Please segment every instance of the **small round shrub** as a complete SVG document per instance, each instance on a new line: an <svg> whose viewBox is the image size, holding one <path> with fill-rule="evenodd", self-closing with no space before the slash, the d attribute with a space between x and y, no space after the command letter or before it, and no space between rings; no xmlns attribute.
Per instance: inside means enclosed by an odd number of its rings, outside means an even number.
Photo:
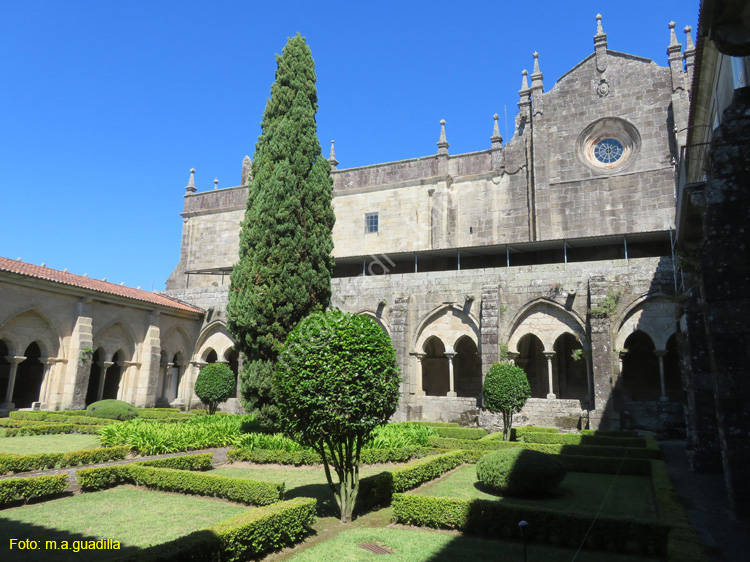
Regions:
<svg viewBox="0 0 750 562"><path fill-rule="evenodd" d="M132 405L123 401L112 399L106 399L90 404L86 410L86 416L91 417L124 421L131 420L138 417L138 410Z"/></svg>
<svg viewBox="0 0 750 562"><path fill-rule="evenodd" d="M507 496L531 496L550 491L557 487L564 479L567 472L565 466L556 458L552 455L536 451L519 448L499 449L480 458L476 465L478 481L491 491Z"/></svg>
<svg viewBox="0 0 750 562"><path fill-rule="evenodd" d="M200 398L202 402L208 406L209 414L214 414L218 405L232 397L235 393L235 377L228 365L217 363L211 363L202 368L195 382L195 394Z"/></svg>
<svg viewBox="0 0 750 562"><path fill-rule="evenodd" d="M490 411L503 413L503 428L504 440L509 440L513 414L521 411L531 394L531 390L526 373L518 366L508 363L495 363L490 367L483 383L482 394L483 406Z"/></svg>

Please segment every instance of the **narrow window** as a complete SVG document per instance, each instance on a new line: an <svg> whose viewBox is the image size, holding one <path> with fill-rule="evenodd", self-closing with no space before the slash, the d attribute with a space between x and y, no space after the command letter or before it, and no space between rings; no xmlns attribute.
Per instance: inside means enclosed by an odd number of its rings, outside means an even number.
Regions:
<svg viewBox="0 0 750 562"><path fill-rule="evenodd" d="M376 212L374 213L365 213L365 233L378 233L378 213Z"/></svg>

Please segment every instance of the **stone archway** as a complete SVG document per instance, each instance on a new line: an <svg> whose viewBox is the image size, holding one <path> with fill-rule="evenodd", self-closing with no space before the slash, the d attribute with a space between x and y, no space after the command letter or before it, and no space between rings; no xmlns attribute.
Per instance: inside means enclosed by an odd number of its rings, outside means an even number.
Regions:
<svg viewBox="0 0 750 562"><path fill-rule="evenodd" d="M555 394L562 399L577 399L583 402L587 401L589 390L588 379L587 360L583 353L582 345L575 336L569 333L564 333L557 338L554 345L555 357L553 364L554 368Z"/></svg>
<svg viewBox="0 0 750 562"><path fill-rule="evenodd" d="M659 366L659 361L655 351L654 342L646 332L637 329L627 337L624 342L625 349L622 354L622 387L626 399L633 401L656 401L661 397Z"/></svg>
<svg viewBox="0 0 750 562"><path fill-rule="evenodd" d="M11 401L18 409L31 407L32 403L39 401L40 392L44 378L45 368L42 358L42 351L36 342L32 342L26 348L23 355L26 358L18 365L13 392L12 400Z"/></svg>
<svg viewBox="0 0 750 562"><path fill-rule="evenodd" d="M106 369L105 374L104 383L102 389L101 399L119 399L120 385L122 377L123 365L123 352L119 350L114 353L114 354Z"/></svg>
<svg viewBox="0 0 750 562"><path fill-rule="evenodd" d="M11 363L6 359L10 354L9 346L0 338L0 400L4 402L10 402L10 396L6 401L6 395L7 393L11 370Z"/></svg>
<svg viewBox="0 0 750 562"><path fill-rule="evenodd" d="M535 335L530 333L522 336L517 343L517 356L515 359L515 364L522 369L527 375L531 389L531 397L536 398L545 398L550 392L548 380L547 362L544 353L544 346L541 340Z"/></svg>
<svg viewBox="0 0 750 562"><path fill-rule="evenodd" d="M449 361L445 354L446 349L440 338L436 336L432 336L425 341L423 348L424 356L422 359L422 379L423 389L426 395L431 396L446 396L450 390L449 375Z"/></svg>
<svg viewBox="0 0 750 562"><path fill-rule="evenodd" d="M477 398L481 394L482 388L482 366L476 345L472 339L466 336L462 336L456 343L454 347L455 352L454 363L455 391L459 397L466 397Z"/></svg>

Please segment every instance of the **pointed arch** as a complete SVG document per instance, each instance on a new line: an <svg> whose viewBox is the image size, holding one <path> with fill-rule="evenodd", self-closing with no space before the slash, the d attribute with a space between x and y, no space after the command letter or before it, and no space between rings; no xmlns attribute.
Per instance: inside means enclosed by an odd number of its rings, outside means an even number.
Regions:
<svg viewBox="0 0 750 562"><path fill-rule="evenodd" d="M369 318L373 319L386 334L390 339L391 335L391 331L390 327L388 323L382 315L367 309L364 309L354 314L370 317Z"/></svg>
<svg viewBox="0 0 750 562"><path fill-rule="evenodd" d="M585 323L577 313L567 309L550 299L540 298L529 302L518 311L511 322L511 335L508 345L509 351L520 352L519 345L521 339L528 334L534 334L542 343L544 351L553 351L555 342L561 334L570 333L580 342L585 349L589 348L586 336Z"/></svg>
<svg viewBox="0 0 750 562"><path fill-rule="evenodd" d="M161 340L161 349L166 351L166 356L172 358L175 354L180 353L185 361L189 359L192 355L192 345L187 333L182 326L177 325L171 328Z"/></svg>
<svg viewBox="0 0 750 562"><path fill-rule="evenodd" d="M13 315L0 326L0 339L4 340L12 353L21 354L32 343L37 343L43 357L57 357L62 347L59 332L46 314L37 307L29 307Z"/></svg>
<svg viewBox="0 0 750 562"><path fill-rule="evenodd" d="M676 304L666 294L650 294L644 294L634 300L613 323L616 327L615 349L621 350L627 347L625 342L630 335L637 331L643 332L651 338L656 350L665 350L668 339L676 330L677 325Z"/></svg>
<svg viewBox="0 0 750 562"><path fill-rule="evenodd" d="M135 360L136 354L136 341L138 341L128 323L118 317L107 324L94 335L94 349L103 349L103 356L99 358L102 361L111 361L114 356L118 351L122 352L119 358L120 361L130 361Z"/></svg>
<svg viewBox="0 0 750 562"><path fill-rule="evenodd" d="M236 342L227 329L225 324L220 321L215 321L204 328L201 332L197 340L194 354L195 360L205 360L204 357L208 354L209 349L215 351L217 357L224 357L228 350L235 346Z"/></svg>
<svg viewBox="0 0 750 562"><path fill-rule="evenodd" d="M472 315L454 304L449 304L437 307L425 315L418 325L412 347L417 350L422 349L428 338L432 336L439 336L444 345L452 347L463 336L469 337L479 349L481 340L478 320Z"/></svg>

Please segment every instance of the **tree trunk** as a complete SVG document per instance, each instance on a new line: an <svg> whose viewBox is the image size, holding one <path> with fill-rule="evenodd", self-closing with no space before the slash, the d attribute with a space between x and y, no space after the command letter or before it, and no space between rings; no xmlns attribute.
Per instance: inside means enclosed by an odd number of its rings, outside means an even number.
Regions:
<svg viewBox="0 0 750 562"><path fill-rule="evenodd" d="M512 415L504 412L503 415L503 441L510 441L510 426L512 422Z"/></svg>

